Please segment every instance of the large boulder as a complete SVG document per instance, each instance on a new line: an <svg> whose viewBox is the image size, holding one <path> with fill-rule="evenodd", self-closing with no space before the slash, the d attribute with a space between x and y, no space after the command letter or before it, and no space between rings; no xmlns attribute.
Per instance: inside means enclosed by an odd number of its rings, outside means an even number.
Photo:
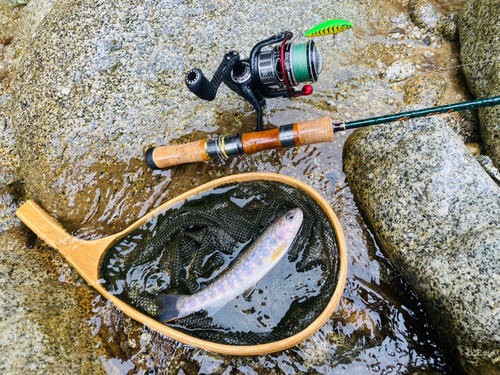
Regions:
<svg viewBox="0 0 500 375"><path fill-rule="evenodd" d="M461 59L465 76L471 92L478 98L500 96L500 38L500 0L483 1L479 0L469 0L462 8L459 19L459 28ZM481 135L486 153L492 160L496 168L500 167L500 106L479 109Z"/></svg>
<svg viewBox="0 0 500 375"><path fill-rule="evenodd" d="M344 150L344 170L359 207L372 228L379 243L409 285L421 298L442 341L468 374L500 374L500 288L500 189L472 156L457 135L438 117L429 117L363 129L352 134L346 142Z"/></svg>

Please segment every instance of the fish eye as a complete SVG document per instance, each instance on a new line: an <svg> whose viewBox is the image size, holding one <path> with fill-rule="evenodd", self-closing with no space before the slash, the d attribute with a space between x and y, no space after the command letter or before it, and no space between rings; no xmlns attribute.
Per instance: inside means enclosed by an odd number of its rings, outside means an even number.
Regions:
<svg viewBox="0 0 500 375"><path fill-rule="evenodd" d="M293 213L289 212L288 214L287 212L286 219L290 221L294 219L294 217Z"/></svg>

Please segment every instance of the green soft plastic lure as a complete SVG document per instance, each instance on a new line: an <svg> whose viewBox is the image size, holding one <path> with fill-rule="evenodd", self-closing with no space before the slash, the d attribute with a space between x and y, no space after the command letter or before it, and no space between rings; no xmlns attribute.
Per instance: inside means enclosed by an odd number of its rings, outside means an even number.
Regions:
<svg viewBox="0 0 500 375"><path fill-rule="evenodd" d="M343 20L329 20L318 25L312 28L305 33L305 37L311 37L329 35L333 35L349 29L353 27L353 24L347 21Z"/></svg>

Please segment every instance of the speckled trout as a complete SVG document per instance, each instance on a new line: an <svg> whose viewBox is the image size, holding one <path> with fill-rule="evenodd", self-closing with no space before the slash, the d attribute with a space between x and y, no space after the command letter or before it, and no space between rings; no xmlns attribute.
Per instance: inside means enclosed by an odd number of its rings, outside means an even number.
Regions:
<svg viewBox="0 0 500 375"><path fill-rule="evenodd" d="M198 311L204 310L210 315L214 313L239 295L245 295L253 290L254 286L276 265L285 254L293 242L302 224L303 218L302 209L296 208L289 211L277 220L264 231L245 252L237 258L233 265L221 273L211 284L191 295L158 295L157 299L159 311L156 317L160 322L168 322L191 314Z"/></svg>

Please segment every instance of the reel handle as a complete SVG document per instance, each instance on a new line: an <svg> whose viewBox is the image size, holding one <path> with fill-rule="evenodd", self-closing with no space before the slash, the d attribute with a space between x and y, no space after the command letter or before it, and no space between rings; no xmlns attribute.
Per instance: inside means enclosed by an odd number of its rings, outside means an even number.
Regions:
<svg viewBox="0 0 500 375"><path fill-rule="evenodd" d="M182 164L206 161L216 158L225 158L245 154L249 155L267 150L306 145L333 141L334 130L332 124L332 120L328 115L322 118L286 125L273 129L255 132L219 137L214 140L202 140L180 145L151 147L146 152L146 162L151 169L161 169Z"/></svg>
<svg viewBox="0 0 500 375"><path fill-rule="evenodd" d="M185 74L185 81L186 85L190 91L203 100L211 101L215 99L218 88L225 78L227 78L234 66L239 60L239 54L235 51L231 51L226 53L222 61L214 75L211 81L209 81L200 69L196 68L189 71Z"/></svg>

